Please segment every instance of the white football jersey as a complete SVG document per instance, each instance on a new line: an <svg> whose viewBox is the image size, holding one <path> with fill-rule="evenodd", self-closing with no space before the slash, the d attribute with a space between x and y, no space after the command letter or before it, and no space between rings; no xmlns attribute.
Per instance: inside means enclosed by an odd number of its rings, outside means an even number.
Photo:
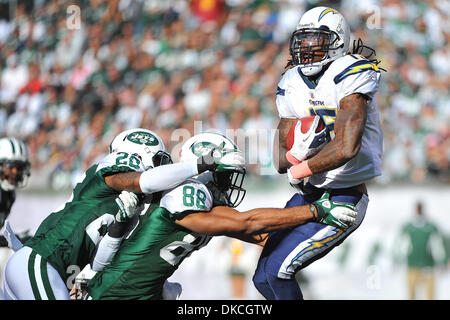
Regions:
<svg viewBox="0 0 450 320"><path fill-rule="evenodd" d="M320 115L330 131L332 140L334 137L334 122L339 113L339 104L341 99L353 93L361 93L371 98L368 102L367 118L360 151L354 158L339 168L311 176L308 181L313 185L320 188L344 188L354 186L365 182L373 177L381 175L383 135L375 98L380 79L380 71L377 66L359 55L349 54L334 61L324 73L316 85L303 75L298 66L290 69L286 72L280 81L277 88L276 102L280 118L300 118L312 115Z"/></svg>

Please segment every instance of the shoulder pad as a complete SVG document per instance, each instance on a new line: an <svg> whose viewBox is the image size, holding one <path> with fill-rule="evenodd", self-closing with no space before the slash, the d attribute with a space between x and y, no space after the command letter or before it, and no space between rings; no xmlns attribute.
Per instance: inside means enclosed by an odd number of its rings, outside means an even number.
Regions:
<svg viewBox="0 0 450 320"><path fill-rule="evenodd" d="M348 76L371 70L379 73L381 71L376 64L369 61L360 55L356 55L350 54L338 59L334 62L336 70L337 75L333 79L336 85Z"/></svg>
<svg viewBox="0 0 450 320"><path fill-rule="evenodd" d="M98 166L97 167L96 172L103 176L105 173L120 172L127 172L136 171L140 172L144 171L144 167L141 160L134 155L124 152L114 152L109 154L104 158L98 162Z"/></svg>
<svg viewBox="0 0 450 320"><path fill-rule="evenodd" d="M287 86L290 85L292 80L296 81L298 77L298 65L287 70L281 78L278 84L277 89L277 95L279 94L284 95L284 92Z"/></svg>

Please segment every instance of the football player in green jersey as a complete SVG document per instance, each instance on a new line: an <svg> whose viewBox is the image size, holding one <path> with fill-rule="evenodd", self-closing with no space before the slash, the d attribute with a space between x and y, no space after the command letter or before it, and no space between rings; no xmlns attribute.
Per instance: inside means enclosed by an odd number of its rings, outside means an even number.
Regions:
<svg viewBox="0 0 450 320"><path fill-rule="evenodd" d="M30 237L27 230L19 235L12 236L12 229L7 219L11 211L13 205L16 199L16 190L26 186L30 175L30 165L27 145L22 141L13 137L5 137L0 139L0 283L3 283L3 270L6 263L13 251L9 247L14 248L20 244L20 240L14 241L19 238L23 241ZM0 300L3 295L1 288L0 290Z"/></svg>
<svg viewBox="0 0 450 320"><path fill-rule="evenodd" d="M163 190L174 187L189 178L207 170L213 170L220 164L212 162L212 158L207 156L180 163L172 164L170 156L166 151L163 141L153 131L139 128L124 131L114 138L110 146L110 154L89 168L75 187L69 201L59 210L50 214L40 225L34 236L25 243L9 260L5 270L4 290L6 299L69 299L69 291L72 287L72 282L78 272L92 260L97 245L106 232L109 225L114 221L121 222L132 217L127 215L126 211L119 209L124 206L119 195L123 190L150 195Z"/></svg>
<svg viewBox="0 0 450 320"><path fill-rule="evenodd" d="M11 208L15 201L16 197L16 189L22 188L26 186L30 173L30 165L27 146L24 142L13 137L0 138L0 228L2 228L7 220L8 215L10 214ZM0 234L0 247L8 247L7 240Z"/></svg>
<svg viewBox="0 0 450 320"><path fill-rule="evenodd" d="M336 203L329 200L326 196L311 205L281 209L271 208L261 208L239 213L234 209L242 200L245 194L242 184L245 175L244 162L235 145L227 138L219 134L203 133L193 137L184 144L181 153L181 162L206 154L212 149L221 154L222 167L214 172L207 172L194 179L188 179L180 185L164 192L159 203L142 214L128 232L122 223L113 223L108 232L101 242L93 264L94 271L98 271L87 284L87 299L162 299L165 282L175 271L186 257L207 244L214 235L224 235L234 237L253 243L264 243L263 233L297 225L309 221L317 221L343 228L350 226L355 220L356 213L352 205ZM109 242L114 238L122 242L119 249L113 257L109 252Z"/></svg>

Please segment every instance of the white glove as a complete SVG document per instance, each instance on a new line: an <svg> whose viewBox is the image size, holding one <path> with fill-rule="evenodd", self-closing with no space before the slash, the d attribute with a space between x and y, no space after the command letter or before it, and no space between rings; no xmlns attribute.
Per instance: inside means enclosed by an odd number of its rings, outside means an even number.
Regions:
<svg viewBox="0 0 450 320"><path fill-rule="evenodd" d="M14 251L18 251L21 247L22 249L23 245L22 243L17 237L13 231L10 225L8 220L6 220L4 226L5 228L3 232L3 236L4 236L8 243L8 247L12 249Z"/></svg>
<svg viewBox="0 0 450 320"><path fill-rule="evenodd" d="M142 210L142 205L140 208L138 205L139 200L136 194L123 190L119 196L115 200L119 208L119 210L115 218L117 222L124 222L129 219L131 219L134 215Z"/></svg>
<svg viewBox="0 0 450 320"><path fill-rule="evenodd" d="M241 151L239 150L225 151L224 149L223 154L220 158L219 163L222 164L230 165L235 166L243 166L245 163L244 157Z"/></svg>
<svg viewBox="0 0 450 320"><path fill-rule="evenodd" d="M224 149L217 147L208 152L208 153L198 158L197 170L199 174L208 171L224 171L228 169L244 168L245 164L245 159L240 150L230 149Z"/></svg>
<svg viewBox="0 0 450 320"><path fill-rule="evenodd" d="M93 271L90 265L91 264L87 264L80 272L76 277L75 279L75 283L86 283L96 275L96 271Z"/></svg>
<svg viewBox="0 0 450 320"><path fill-rule="evenodd" d="M326 127L318 133L315 132L320 120L320 116L316 115L312 124L308 131L306 133L302 133L301 128L301 121L298 121L295 127L294 136L294 141L290 153L293 157L300 161L302 161L318 153L330 140L330 136L328 132Z"/></svg>
<svg viewBox="0 0 450 320"><path fill-rule="evenodd" d="M76 277L75 279L75 283L73 287L70 292L70 299L73 300L84 300L87 293L86 288L87 284L91 278L92 279L95 275L96 273L97 272L92 270L90 264L87 264L83 269Z"/></svg>
<svg viewBox="0 0 450 320"><path fill-rule="evenodd" d="M307 184L308 177L306 178L300 179L296 179L292 177L290 170L287 170L287 172L288 180L291 186L295 189L297 193L304 194L304 189L306 182Z"/></svg>
<svg viewBox="0 0 450 320"><path fill-rule="evenodd" d="M218 163L218 165L215 171L219 171L229 169L230 167L235 168L244 168L245 166L245 160L243 155L241 151L239 150L228 150L224 149L223 151L218 150L213 153L214 158L216 159L216 163Z"/></svg>

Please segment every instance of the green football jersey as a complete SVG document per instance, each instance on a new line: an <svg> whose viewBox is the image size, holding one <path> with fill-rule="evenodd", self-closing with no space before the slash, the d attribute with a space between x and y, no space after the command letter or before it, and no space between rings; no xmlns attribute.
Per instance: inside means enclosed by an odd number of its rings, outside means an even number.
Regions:
<svg viewBox="0 0 450 320"><path fill-rule="evenodd" d="M64 281L75 272L82 270L85 265L89 263L93 256L96 246L107 231L107 227L113 222L118 209L115 200L120 193L108 186L105 182L104 177L113 173L137 171L144 171L140 160L136 156L123 152L117 152L108 155L96 164L90 167L82 176L80 182L76 185L70 198L61 209L50 214L39 226L34 236L24 244L30 247L50 263L58 272Z"/></svg>
<svg viewBox="0 0 450 320"><path fill-rule="evenodd" d="M431 267L435 266L436 262L433 256L432 252L431 243L432 243L431 239L436 236L439 236L439 231L435 225L428 221L424 221L421 223L409 223L403 227L403 232L408 236L409 242L409 246L407 258L408 265L411 267L419 267L417 268Z"/></svg>
<svg viewBox="0 0 450 320"><path fill-rule="evenodd" d="M141 215L138 224L130 234L126 236L119 250L111 262L103 271L98 273L89 281L87 289L88 293L88 299L162 299L162 291L165 280L171 276L187 256L204 246L210 241L211 237L206 235L193 232L175 223L174 219L181 215L193 214L200 211L208 211L212 209L213 200L210 192L204 184L194 179L189 179L182 184L164 193L157 208L149 208L145 213Z"/></svg>

